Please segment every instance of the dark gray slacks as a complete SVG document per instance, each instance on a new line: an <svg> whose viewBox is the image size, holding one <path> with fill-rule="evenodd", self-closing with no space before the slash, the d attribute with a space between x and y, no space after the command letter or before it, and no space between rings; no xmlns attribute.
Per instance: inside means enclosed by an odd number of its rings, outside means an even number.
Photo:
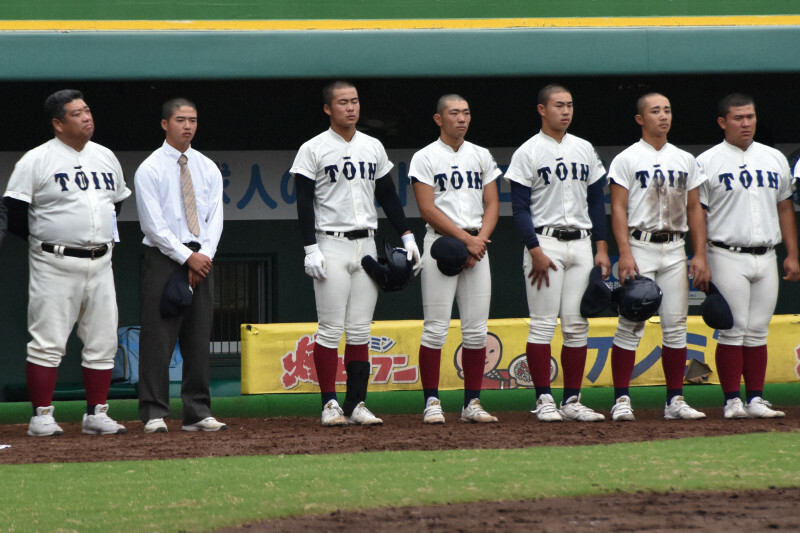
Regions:
<svg viewBox="0 0 800 533"><path fill-rule="evenodd" d="M141 320L139 374L139 418L145 423L150 419L167 417L169 413L169 367L171 356L177 340L183 359L183 368L181 394L183 405L183 425L192 424L212 415L210 392L210 341L213 318L213 270L194 290L191 306L179 317L163 318L160 312L160 304L163 288L174 271L188 267L180 265L164 255L156 248L146 247L141 293Z"/></svg>

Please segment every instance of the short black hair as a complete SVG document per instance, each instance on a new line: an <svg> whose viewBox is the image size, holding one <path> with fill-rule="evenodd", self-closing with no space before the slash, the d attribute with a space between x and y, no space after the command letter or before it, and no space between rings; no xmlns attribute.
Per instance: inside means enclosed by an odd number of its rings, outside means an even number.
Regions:
<svg viewBox="0 0 800 533"><path fill-rule="evenodd" d="M559 92L565 92L571 95L571 91L562 85L558 84L549 84L539 90L537 100L537 104L541 105L546 106L549 101L552 94Z"/></svg>
<svg viewBox="0 0 800 533"><path fill-rule="evenodd" d="M657 92L649 92L639 97L636 103L636 115L643 115L643 109L645 105L647 99L656 96L660 96L668 98L661 93Z"/></svg>
<svg viewBox="0 0 800 533"><path fill-rule="evenodd" d="M436 114L441 114L447 106L447 101L461 101L468 102L465 98L459 95L454 93L442 95L437 102Z"/></svg>
<svg viewBox="0 0 800 533"><path fill-rule="evenodd" d="M326 85L323 89L322 94L323 104L329 106L332 104L333 94L334 90L349 88L356 88L354 84L348 81L342 80L337 80Z"/></svg>
<svg viewBox="0 0 800 533"><path fill-rule="evenodd" d="M162 107L162 119L168 121L177 109L184 106L193 108L197 112L197 108L195 104L187 99L178 97L171 99L164 103Z"/></svg>
<svg viewBox="0 0 800 533"><path fill-rule="evenodd" d="M62 122L66 114L65 105L75 100L84 99L83 95L80 91L72 89L65 89L56 92L47 97L44 104L44 110L48 121L52 122L52 119L57 119Z"/></svg>
<svg viewBox="0 0 800 533"><path fill-rule="evenodd" d="M754 99L749 95L741 93L731 93L720 100L718 107L718 116L724 118L728 115L731 107L738 107L752 105L755 107Z"/></svg>

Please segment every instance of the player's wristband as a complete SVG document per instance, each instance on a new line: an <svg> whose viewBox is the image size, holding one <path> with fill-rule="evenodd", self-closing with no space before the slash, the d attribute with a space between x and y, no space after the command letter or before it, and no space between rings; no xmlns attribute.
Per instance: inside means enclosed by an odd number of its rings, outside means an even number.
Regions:
<svg viewBox="0 0 800 533"><path fill-rule="evenodd" d="M318 244L311 244L313 245L304 246L304 250L306 255L321 251L319 249L319 248Z"/></svg>
<svg viewBox="0 0 800 533"><path fill-rule="evenodd" d="M415 238L412 232L407 234L401 236L401 238L403 243L406 244L409 242L414 242L415 244Z"/></svg>

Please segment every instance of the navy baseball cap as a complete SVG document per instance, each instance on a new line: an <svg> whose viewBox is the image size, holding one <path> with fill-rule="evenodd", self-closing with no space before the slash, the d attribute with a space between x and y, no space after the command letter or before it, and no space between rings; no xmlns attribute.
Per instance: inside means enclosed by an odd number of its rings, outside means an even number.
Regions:
<svg viewBox="0 0 800 533"><path fill-rule="evenodd" d="M448 276L454 276L459 274L463 269L465 263L469 255L465 244L461 241L451 236L442 236L433 243L430 249L431 257L436 260L438 269L444 274Z"/></svg>
<svg viewBox="0 0 800 533"><path fill-rule="evenodd" d="M730 307L723 295L719 291L717 287L711 282L709 282L705 300L701 304L700 308L702 317L704 321L709 327L719 330L727 330L733 327L734 321Z"/></svg>
<svg viewBox="0 0 800 533"><path fill-rule="evenodd" d="M591 271L588 285L583 295L580 306L580 312L583 317L594 317L599 315L611 305L611 290L602 279L602 268L596 265Z"/></svg>
<svg viewBox="0 0 800 533"><path fill-rule="evenodd" d="M187 308L191 305L193 292L188 280L188 270L181 268L171 275L164 288L160 303L160 310L162 317L167 318L176 317L182 315Z"/></svg>

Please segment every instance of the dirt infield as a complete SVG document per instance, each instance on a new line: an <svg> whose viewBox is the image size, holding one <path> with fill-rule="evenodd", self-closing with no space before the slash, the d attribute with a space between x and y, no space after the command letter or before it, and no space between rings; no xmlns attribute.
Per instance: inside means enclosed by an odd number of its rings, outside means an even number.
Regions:
<svg viewBox="0 0 800 533"><path fill-rule="evenodd" d="M787 418L776 420L723 420L721 409L704 409L709 418L702 421L664 421L662 411L637 410L635 423L539 423L530 412L500 412L500 424L482 425L460 423L456 413L447 413L445 426L423 426L420 415L384 415L384 427L322 428L317 418L227 418L228 431L213 433L189 433L180 431L180 421L168 421L169 433L143 434L141 422L126 422L127 435L100 436L81 435L79 423L62 423L65 435L51 438L28 438L25 424L0 426L0 443L12 446L0 451L0 464L116 461L252 455L309 454L396 450L438 450L472 448L518 448L538 446L570 446L727 435L775 431L784 432L800 430L800 406L785 408ZM800 489L712 493L616 494L612 496L495 503L490 502L414 508L383 509L294 518L246 525L237 530L256 531L341 531L359 528L370 530L402 529L437 531L503 529L623 531L628 530L725 530L795 529L800 521Z"/></svg>

